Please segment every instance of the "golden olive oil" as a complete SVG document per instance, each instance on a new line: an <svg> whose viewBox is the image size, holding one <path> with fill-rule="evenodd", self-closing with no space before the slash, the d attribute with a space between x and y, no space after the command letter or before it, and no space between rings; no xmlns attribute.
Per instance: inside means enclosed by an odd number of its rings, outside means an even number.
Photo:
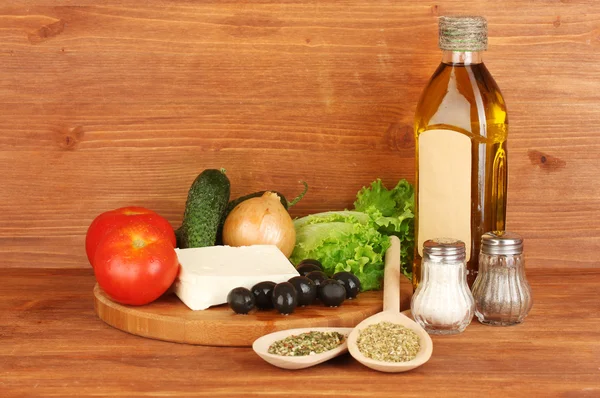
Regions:
<svg viewBox="0 0 600 398"><path fill-rule="evenodd" d="M422 244L425 240L446 237L464 240L467 247L467 279L470 287L477 275L481 235L490 231L503 231L505 227L507 181L507 137L508 119L504 99L498 87L482 61L482 52L458 49L446 50L440 37L440 46L444 50L442 62L430 80L422 95L417 107L415 119L416 156L415 233L415 258L413 266L413 288L417 287L421 278ZM481 50L478 46L473 47L465 46L469 50Z"/></svg>

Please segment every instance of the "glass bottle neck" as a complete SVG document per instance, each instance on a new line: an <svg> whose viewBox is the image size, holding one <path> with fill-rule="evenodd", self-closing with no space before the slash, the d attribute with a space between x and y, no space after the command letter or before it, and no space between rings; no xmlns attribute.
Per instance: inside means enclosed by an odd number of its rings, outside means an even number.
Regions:
<svg viewBox="0 0 600 398"><path fill-rule="evenodd" d="M443 55L442 62L446 64L453 65L459 64L464 65L479 64L483 62L482 58L483 52L479 51L472 52L468 51L450 51L444 50Z"/></svg>

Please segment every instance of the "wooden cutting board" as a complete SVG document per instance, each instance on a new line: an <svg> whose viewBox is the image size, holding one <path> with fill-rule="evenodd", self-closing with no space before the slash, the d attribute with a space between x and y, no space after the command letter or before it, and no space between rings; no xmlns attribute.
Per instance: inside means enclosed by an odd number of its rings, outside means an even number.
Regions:
<svg viewBox="0 0 600 398"><path fill-rule="evenodd" d="M283 316L274 310L266 311L255 311L247 315L237 315L226 305L214 307L201 311L192 311L179 300L175 294L167 294L151 304L139 307L122 305L112 301L97 284L94 288L94 306L99 318L113 327L138 336L173 342L201 345L220 346L251 346L254 340L266 334L284 329L327 326L336 327L353 327L366 318L382 310L382 291L360 293L355 300L346 300L340 307L330 308L317 303L310 306L297 308L293 314ZM409 309L412 286L406 278L402 278L400 300L402 309Z"/></svg>

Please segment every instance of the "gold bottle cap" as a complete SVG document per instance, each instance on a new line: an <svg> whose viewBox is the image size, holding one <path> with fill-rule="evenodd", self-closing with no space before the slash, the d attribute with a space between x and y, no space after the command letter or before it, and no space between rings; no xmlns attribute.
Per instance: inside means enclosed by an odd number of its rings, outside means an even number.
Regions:
<svg viewBox="0 0 600 398"><path fill-rule="evenodd" d="M440 49L450 51L467 51L471 52L478 51L485 51L487 48L487 21L484 17L478 16L441 16L439 19L439 45Z"/></svg>

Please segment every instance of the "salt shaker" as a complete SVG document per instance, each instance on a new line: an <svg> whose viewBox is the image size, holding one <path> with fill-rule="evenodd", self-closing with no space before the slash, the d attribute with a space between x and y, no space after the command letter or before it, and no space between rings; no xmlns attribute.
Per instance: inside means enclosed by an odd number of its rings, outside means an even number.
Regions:
<svg viewBox="0 0 600 398"><path fill-rule="evenodd" d="M454 334L462 332L470 323L474 314L474 300L467 284L466 273L465 246L464 242L453 239L444 238L425 241L423 245L423 257L421 271L421 281L411 300L411 309L414 320L418 323L430 334Z"/></svg>
<svg viewBox="0 0 600 398"><path fill-rule="evenodd" d="M531 290L525 275L523 256L523 240L518 234L507 232L489 232L482 236L479 260L479 273L473 285L473 293L476 304L476 315L481 324L505 326L521 323L529 312L533 304Z"/></svg>

